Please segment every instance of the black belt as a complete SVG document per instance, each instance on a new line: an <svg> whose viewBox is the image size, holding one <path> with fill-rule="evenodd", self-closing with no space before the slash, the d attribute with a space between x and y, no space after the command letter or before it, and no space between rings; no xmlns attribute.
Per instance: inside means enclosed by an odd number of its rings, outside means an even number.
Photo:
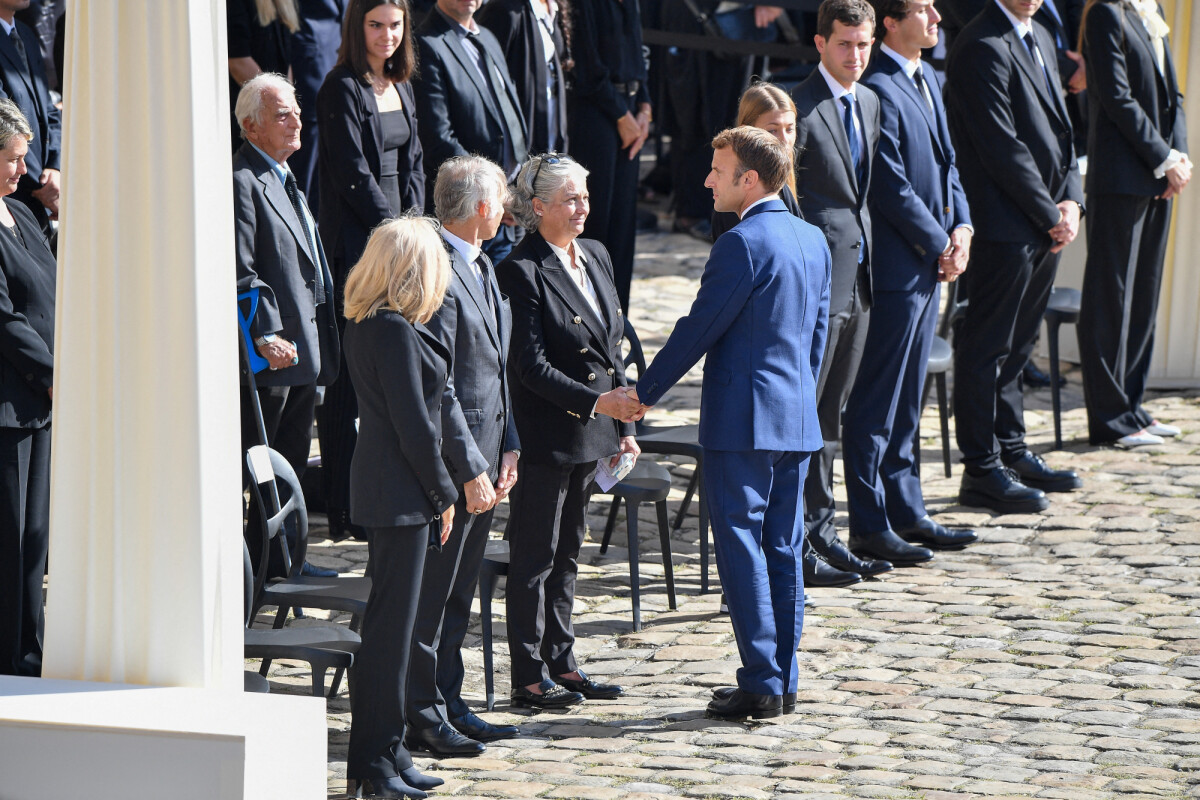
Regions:
<svg viewBox="0 0 1200 800"><path fill-rule="evenodd" d="M623 83L615 82L612 84L618 92L625 96L632 97L636 95L641 86L641 82L636 80Z"/></svg>

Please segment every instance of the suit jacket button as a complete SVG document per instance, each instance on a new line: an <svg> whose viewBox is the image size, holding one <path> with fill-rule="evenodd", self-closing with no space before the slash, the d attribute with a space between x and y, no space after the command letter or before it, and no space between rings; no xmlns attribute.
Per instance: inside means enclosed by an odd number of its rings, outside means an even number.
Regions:
<svg viewBox="0 0 1200 800"><path fill-rule="evenodd" d="M582 320L581 321L581 317L577 315L573 318L573 322L576 324L580 324Z"/></svg>
<svg viewBox="0 0 1200 800"><path fill-rule="evenodd" d="M950 214L952 210L950 206L946 206L944 209L944 214L949 215Z"/></svg>
<svg viewBox="0 0 1200 800"><path fill-rule="evenodd" d="M588 382L593 381L597 378L595 373L589 373L589 374L587 378Z"/></svg>
<svg viewBox="0 0 1200 800"><path fill-rule="evenodd" d="M610 376L614 375L616 369L612 368L608 368L606 372L606 374Z"/></svg>
<svg viewBox="0 0 1200 800"><path fill-rule="evenodd" d="M587 354L588 350L589 349L585 347L580 349L580 354Z"/></svg>
<svg viewBox="0 0 1200 800"><path fill-rule="evenodd" d="M620 317L624 314L621 308L617 308L616 313L618 317Z"/></svg>

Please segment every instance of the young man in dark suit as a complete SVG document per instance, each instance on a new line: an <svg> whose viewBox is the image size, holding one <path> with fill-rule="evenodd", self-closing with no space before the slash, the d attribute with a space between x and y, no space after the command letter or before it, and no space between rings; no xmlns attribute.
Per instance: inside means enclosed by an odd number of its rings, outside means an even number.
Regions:
<svg viewBox="0 0 1200 800"><path fill-rule="evenodd" d="M500 165L511 179L527 157L528 128L521 112L521 102L506 65L505 56L495 36L472 18L482 0L440 0L415 30L420 69L413 83L420 123L418 130L424 152L427 183L426 206L431 207L435 176L440 165L450 157L478 154ZM508 253L519 236L515 225L503 225L496 236L483 246L493 263L499 263Z"/></svg>
<svg viewBox="0 0 1200 800"><path fill-rule="evenodd" d="M294 91L287 79L274 73L261 73L242 86L235 107L244 142L233 158L233 174L236 268L239 294L255 288L259 291L258 306L249 326L254 347L270 366L256 375L257 393L269 446L283 455L299 477L305 472L310 446L317 386L332 383L340 368L340 343L333 313L333 284L314 219L286 162L299 148L300 119ZM244 449L261 442L249 387L242 385L242 440ZM260 543L253 510L247 534L252 554L259 553Z"/></svg>
<svg viewBox="0 0 1200 800"><path fill-rule="evenodd" d="M827 242L816 228L791 214L777 197L791 163L781 144L765 130L745 126L721 132L714 140L713 166L705 185L712 189L716 210L737 212L742 220L714 244L697 298L638 382L635 395L646 407L655 404L700 358L706 356L699 441L705 448L704 474L718 564L741 659L736 686L716 690L706 712L713 718L774 717L795 706L798 676L797 654L803 622L801 547L804 531L802 488L810 454L823 446L816 395L827 328L831 262Z"/></svg>
<svg viewBox="0 0 1200 800"><path fill-rule="evenodd" d="M937 44L939 15L932 0L875 0L883 41L862 81L876 92L880 102L881 134L873 172L873 189L868 200L873 219L872 306L863 360L846 405L843 447L852 549L886 550L889 534L930 547L960 547L975 540L973 531L948 531L926 515L916 454L926 367L938 316L940 281L954 281L967 266L973 230L966 199L959 180L941 96L941 81L932 67L921 59L922 50Z"/></svg>
<svg viewBox="0 0 1200 800"><path fill-rule="evenodd" d="M965 466L959 502L1004 513L1036 512L1049 507L1044 491L1069 491L1082 485L1074 471L1052 469L1026 447L1020 374L1030 356L1050 293L1061 252L1078 234L1083 199L1067 110L1061 96L1053 40L1032 18L1042 0L994 0L961 31L947 63L947 111L960 172L976 228L972 264L961 284L969 304L955 329L955 412L958 442Z"/></svg>
<svg viewBox="0 0 1200 800"><path fill-rule="evenodd" d="M842 410L859 367L866 335L870 297L871 219L866 200L880 129L879 102L873 91L857 83L868 65L875 27L875 14L867 0L825 0L819 8L816 44L822 58L817 69L791 92L797 108L797 192L804 218L825 233L833 260L828 334L817 391L818 412L824 443L822 451L812 458L804 488L806 543L833 567L856 576L874 575L892 568L886 554L871 553L860 559L841 543L834 526L833 466L841 431ZM898 539L888 553L902 561L907 545Z"/></svg>
<svg viewBox="0 0 1200 800"><path fill-rule="evenodd" d="M1092 120L1088 154L1093 167L1087 177L1089 209L1088 250L1078 331L1090 440L1094 445L1115 441L1125 445L1162 444L1162 437L1178 435L1181 429L1155 419L1142 405L1152 354L1156 317L1173 199L1191 180L1184 106L1167 38L1168 26L1151 3L1133 7L1125 3L1099 0L1090 6L1085 19L1084 41L1089 65L1088 89Z"/></svg>
<svg viewBox="0 0 1200 800"><path fill-rule="evenodd" d="M453 479L462 486L450 537L441 550L427 550L411 655L407 701L408 750L423 749L441 755L475 755L484 751L483 742L518 734L515 726L494 726L473 714L461 697L464 669L461 652L495 505L515 486L520 446L510 400L506 367L512 319L497 287L493 266L481 249L482 242L494 236L503 215L507 181L500 167L480 156L448 159L439 169L434 188L434 201L453 272L442 306L426 326L443 340L452 356L452 374L444 404L443 457Z"/></svg>

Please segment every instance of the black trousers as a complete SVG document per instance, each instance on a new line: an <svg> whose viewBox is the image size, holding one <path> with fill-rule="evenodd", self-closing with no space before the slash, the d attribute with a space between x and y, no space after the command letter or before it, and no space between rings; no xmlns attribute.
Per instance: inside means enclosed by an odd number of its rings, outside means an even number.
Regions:
<svg viewBox="0 0 1200 800"><path fill-rule="evenodd" d="M614 273L615 286L624 311L628 313L637 219L637 188L639 177L639 157L629 159L629 148L622 148L615 122L586 100L570 103L568 119L571 155L590 172L587 181L590 198L590 209L583 236L600 241L609 252ZM626 98L630 111L636 113L634 98Z"/></svg>
<svg viewBox="0 0 1200 800"><path fill-rule="evenodd" d="M1088 197L1088 253L1077 329L1091 444L1111 442L1148 426L1154 418L1141 407L1152 355L1172 201L1130 195L1094 193Z"/></svg>
<svg viewBox="0 0 1200 800"><path fill-rule="evenodd" d="M860 290L856 285L849 304L829 317L826 345L817 386L818 416L824 442L823 449L812 455L804 485L804 515L806 536L816 536L829 544L838 540L834 523L836 505L833 490L834 464L842 428L842 413L858 372L868 331L869 313L863 302Z"/></svg>
<svg viewBox="0 0 1200 800"><path fill-rule="evenodd" d="M574 633L571 619L577 571L577 558L584 537L588 489L596 470L595 462L581 464L562 466L539 464L522 464L522 475L510 495L510 516L505 535L510 544L510 560L506 592L507 631L512 665L511 680L514 688L530 685L577 670L573 653Z"/></svg>
<svg viewBox="0 0 1200 800"><path fill-rule="evenodd" d="M316 407L315 411L321 456L321 482L325 497L325 510L332 526L338 523L339 513L343 520L349 520L350 466L357 439L356 419L358 415L357 397L348 370L343 368L334 382L327 387L322 405Z"/></svg>
<svg viewBox="0 0 1200 800"><path fill-rule="evenodd" d="M43 585L48 545L51 426L40 428L0 428L0 675L40 676L44 628Z"/></svg>
<svg viewBox="0 0 1200 800"><path fill-rule="evenodd" d="M259 387L257 391L267 435L267 445L281 454L293 469L298 478L302 478L306 467L311 443L316 393L315 383L296 386ZM251 480L245 462L245 450L262 443L249 389L243 384L241 391L242 459L241 464L244 486ZM251 501L245 535L256 572L261 551L261 518L256 504ZM269 577L283 576L282 562L277 560L277 554L272 552Z"/></svg>
<svg viewBox="0 0 1200 800"><path fill-rule="evenodd" d="M413 628L417 612L428 539L428 525L369 529L372 587L361 630L362 643L350 673L351 725L346 776L357 780L393 777L413 765L411 756L404 745L406 699Z"/></svg>
<svg viewBox="0 0 1200 800"><path fill-rule="evenodd" d="M415 728L429 728L465 715L470 710L460 696L465 673L461 652L468 628L472 603L493 516L492 510L476 515L467 512L465 499L460 499L455 505L455 519L450 537L440 552L432 549L427 550L412 647L409 689L407 697L407 716L409 724Z"/></svg>
<svg viewBox="0 0 1200 800"><path fill-rule="evenodd" d="M957 441L967 470L978 473L1010 463L1025 454L1022 386L1020 376L1032 353L1058 266L1059 255L1050 252L1051 242L1048 236L1042 241L1030 243L974 241L970 267L960 279L969 302L954 331L954 408Z"/></svg>

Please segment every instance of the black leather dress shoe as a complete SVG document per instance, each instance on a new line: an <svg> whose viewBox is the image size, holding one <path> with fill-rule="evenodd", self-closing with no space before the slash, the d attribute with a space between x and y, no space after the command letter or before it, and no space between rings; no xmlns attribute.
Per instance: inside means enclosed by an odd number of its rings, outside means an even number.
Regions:
<svg viewBox="0 0 1200 800"><path fill-rule="evenodd" d="M570 692L580 694L587 699L613 699L619 697L623 694L623 689L619 685L598 683L589 678L583 670L577 669L576 671L580 676L580 681L560 676L553 679L556 683Z"/></svg>
<svg viewBox="0 0 1200 800"><path fill-rule="evenodd" d="M400 776L386 778L362 779L357 782L356 797L373 798L412 798L419 800L428 797L427 793L405 783Z"/></svg>
<svg viewBox="0 0 1200 800"><path fill-rule="evenodd" d="M927 548L909 544L889 530L860 537L851 534L849 538L849 547L853 552L861 557L884 559L897 566L907 566L929 561L934 558L933 552Z"/></svg>
<svg viewBox="0 0 1200 800"><path fill-rule="evenodd" d="M735 688L731 691L718 697L714 692L714 699L707 705L706 716L710 718L723 719L743 719L749 717L756 719L776 717L782 714L782 695L760 695L746 692L739 688Z"/></svg>
<svg viewBox="0 0 1200 800"><path fill-rule="evenodd" d="M519 736L520 731L515 725L496 725L489 723L470 712L465 715L450 720L450 724L463 735L479 742L487 742Z"/></svg>
<svg viewBox="0 0 1200 800"><path fill-rule="evenodd" d="M890 571L894 568L891 562L884 560L859 558L843 545L840 540L831 543L825 542L818 537L812 537L813 546L826 562L840 570L857 573L865 578Z"/></svg>
<svg viewBox="0 0 1200 800"><path fill-rule="evenodd" d="M453 727L444 722L436 726L424 728L410 728L405 737L405 745L410 751L423 750L439 755L468 756L479 755L486 750L485 745L464 735Z"/></svg>
<svg viewBox="0 0 1200 800"><path fill-rule="evenodd" d="M1016 513L1036 513L1049 507L1049 501L1040 489L1030 487L1021 482L1015 473L1005 468L994 468L981 475L973 475L969 472L964 473L960 487L959 500L961 505L988 508L1001 514Z"/></svg>
<svg viewBox="0 0 1200 800"><path fill-rule="evenodd" d="M337 577L339 573L335 570L331 569L318 567L306 561L302 564L301 571L301 575L305 577L313 577L328 578Z"/></svg>
<svg viewBox="0 0 1200 800"><path fill-rule="evenodd" d="M802 550L803 579L805 587L837 587L848 586L859 582L863 579L857 572L845 571L832 566L817 554L814 548L805 540Z"/></svg>
<svg viewBox="0 0 1200 800"><path fill-rule="evenodd" d="M1022 483L1029 487L1047 492L1064 492L1082 488L1083 482L1073 470L1056 470L1048 466L1040 456L1026 451L1020 458L1010 463L1006 463L1006 467L1014 472Z"/></svg>
<svg viewBox="0 0 1200 800"><path fill-rule="evenodd" d="M536 693L524 687L514 688L510 695L510 701L513 706L521 706L537 708L562 708L577 704L583 701L584 697L581 693L568 690L553 681L545 680L540 683L538 687L542 693Z"/></svg>
<svg viewBox="0 0 1200 800"><path fill-rule="evenodd" d="M923 516L910 527L895 532L898 536L908 542L916 542L934 548L950 549L961 548L978 540L977 534L971 530L949 530L932 519L928 516Z"/></svg>
<svg viewBox="0 0 1200 800"><path fill-rule="evenodd" d="M782 707L783 713L793 713L796 703L796 692L782 694ZM715 699L727 699L738 689L735 687L721 687L713 691L713 695Z"/></svg>
<svg viewBox="0 0 1200 800"><path fill-rule="evenodd" d="M1025 388L1048 388L1051 384L1051 377L1032 362L1030 360L1023 369L1022 374L1022 383ZM1060 374L1058 382L1060 388L1066 386L1067 382L1066 377Z"/></svg>

